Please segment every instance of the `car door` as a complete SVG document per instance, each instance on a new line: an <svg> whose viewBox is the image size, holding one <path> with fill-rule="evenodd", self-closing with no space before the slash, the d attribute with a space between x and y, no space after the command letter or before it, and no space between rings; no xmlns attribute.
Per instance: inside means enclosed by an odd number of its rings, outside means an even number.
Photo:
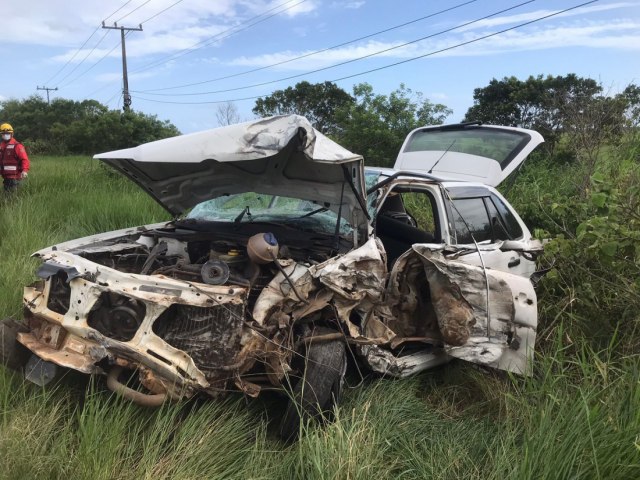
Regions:
<svg viewBox="0 0 640 480"><path fill-rule="evenodd" d="M530 372L537 324L537 305L535 291L527 276L534 263L522 257L519 251L500 250L507 240L524 244L530 233L495 190L482 185L472 189L460 182L449 186L424 179L396 181L386 186L377 204L376 233L387 253L390 269L385 298L390 311L386 325L395 334L394 345L423 342L427 351L433 347L433 339L441 338L443 352L449 357L520 373ZM435 349L432 355L411 357L411 361L404 357L386 356L383 370L400 376L431 367L442 360ZM473 239L476 235L484 264L484 269ZM477 206L454 201L476 199ZM492 225L489 212L501 223ZM478 211L484 212L484 223L479 221ZM454 217L453 212L459 212L459 218Z"/></svg>
<svg viewBox="0 0 640 480"><path fill-rule="evenodd" d="M531 276L535 270L535 258L542 250L541 243L534 239L524 223L506 200L494 189L487 186L445 183L443 187L447 198L446 203L448 221L449 243L459 246L468 246L467 252L460 255L460 259L465 262L527 277Z"/></svg>

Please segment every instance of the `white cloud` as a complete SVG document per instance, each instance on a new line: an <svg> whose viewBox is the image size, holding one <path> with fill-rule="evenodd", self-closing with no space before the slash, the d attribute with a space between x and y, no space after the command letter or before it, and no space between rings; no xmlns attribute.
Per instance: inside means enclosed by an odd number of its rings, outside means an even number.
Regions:
<svg viewBox="0 0 640 480"><path fill-rule="evenodd" d="M122 72L121 71L117 72L100 74L95 76L95 81L103 83L110 83L117 82L122 80ZM128 75L129 81L132 82L146 78L150 78L156 76L157 72L148 72L144 72L133 74Z"/></svg>
<svg viewBox="0 0 640 480"><path fill-rule="evenodd" d="M306 0L303 2L298 0L297 3L293 3L293 7L283 12L286 15L290 17L294 17L298 15L303 14L309 13L315 11L319 6L317 2L313 0Z"/></svg>
<svg viewBox="0 0 640 480"><path fill-rule="evenodd" d="M363 6L366 2L362 0L355 0L353 1L334 2L329 5L333 8L356 9L358 9Z"/></svg>
<svg viewBox="0 0 640 480"><path fill-rule="evenodd" d="M360 57L406 59L446 49L433 56L465 56L494 55L509 52L563 48L567 47L606 48L624 50L640 50L640 22L628 20L604 22L591 22L579 21L569 25L557 25L531 26L521 30L514 30L448 50L447 49L461 43L473 40L492 33L495 29L482 32L464 32L460 34L451 33L446 37L427 40L403 46L403 41L387 42L369 41L365 43L326 51L316 54L311 51L286 51L249 57L241 56L228 63L235 66L261 67L279 64L276 68L292 71L303 71L326 67L333 64L356 59ZM296 60L292 60L301 56L306 57Z"/></svg>
<svg viewBox="0 0 640 480"><path fill-rule="evenodd" d="M534 20L552 14L561 10L539 10L518 14L493 17L478 21L470 25L455 29L459 32L469 30L475 30L485 28L489 28L512 24L518 24ZM620 2L616 3L599 5L593 5L580 8L559 14L552 18L558 19L566 17L583 16L592 13L621 9L633 6L638 6L627 2ZM455 23L460 24L466 23L465 21Z"/></svg>
<svg viewBox="0 0 640 480"><path fill-rule="evenodd" d="M621 50L640 50L640 23L632 21L618 21L598 24L592 23L568 26L558 26L542 28L530 28L526 30L514 30L458 48L446 51L437 55L444 56L466 56L489 55L520 51L553 49L573 47L592 48L607 48ZM456 42L440 42L431 45L433 51L452 45ZM470 40L480 35L465 35L460 41Z"/></svg>
<svg viewBox="0 0 640 480"><path fill-rule="evenodd" d="M47 0L24 0L20 2L3 2L2 10L3 18L12 20L3 22L3 33L6 42L18 44L42 45L69 48L68 52L54 57L55 61L65 62L72 57L82 43L94 32L86 47L89 51L103 34L100 24L105 18L107 25L112 25L114 21L119 20L118 25L134 27L149 19L149 24L143 23L143 32L131 32L130 39L139 38L144 47L141 55L160 52L174 52L192 45L250 20L263 14L267 15L278 14L289 18L310 13L319 7L317 0L293 0L286 2L279 0L190 0L180 3L160 14L164 10L174 4L177 0L155 0L147 4L145 0L134 0L120 11L110 16L118 7L112 2L100 2L89 0L66 0L60 3ZM74 62L82 59L84 51L74 57ZM119 32L111 31L114 38Z"/></svg>
<svg viewBox="0 0 640 480"><path fill-rule="evenodd" d="M283 62L288 62L279 67L291 70L305 70L322 67L330 64L342 62L369 55L391 48L397 47L404 42L397 42L387 43L375 41L369 41L364 44L335 49L316 54L312 51L295 52L291 51L287 51L250 57L241 56L228 63L234 66L261 67ZM396 50L376 55L376 57L396 57L410 52L405 48L401 48ZM306 55L310 56L296 60L292 59Z"/></svg>

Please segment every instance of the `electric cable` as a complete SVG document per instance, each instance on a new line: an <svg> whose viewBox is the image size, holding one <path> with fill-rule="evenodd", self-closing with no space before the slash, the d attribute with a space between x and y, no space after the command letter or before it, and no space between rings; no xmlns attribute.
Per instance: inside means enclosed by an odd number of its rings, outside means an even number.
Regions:
<svg viewBox="0 0 640 480"><path fill-rule="evenodd" d="M582 7L591 4L598 2L600 0L591 0L577 5L542 16L529 21L466 41L447 47L429 52L428 53L376 68L335 79L329 81L334 82L359 76L393 67L402 64L407 63L430 56L464 46L511 31L521 28ZM262 98L269 95L267 94L242 98L193 102L166 101L146 98L136 95L135 99L159 103L185 105L212 104L241 101Z"/></svg>
<svg viewBox="0 0 640 480"><path fill-rule="evenodd" d="M168 55L159 59L153 61L131 72L136 73L147 70L166 62L196 51L200 49L211 45L213 40L222 40L250 28L271 18L281 13L291 9L307 1L308 0L300 0L296 3L280 11L274 13L253 23L251 23L245 27L240 29L234 30L239 26L257 19L295 0L289 0L260 14L250 18L236 25L194 44L191 46L176 53ZM221 35L230 32L229 35L223 36Z"/></svg>
<svg viewBox="0 0 640 480"><path fill-rule="evenodd" d="M135 12L144 6L148 4L151 0L146 0L146 1L123 16L117 19L114 23L116 24L122 20Z"/></svg>
<svg viewBox="0 0 640 480"><path fill-rule="evenodd" d="M99 46L109 33L109 31L106 31L96 44L85 56L81 61L77 64L63 77L58 81L56 87L63 88L69 83L62 86L59 85L65 80L79 68L84 62L96 49Z"/></svg>
<svg viewBox="0 0 640 480"><path fill-rule="evenodd" d="M93 68L111 53L112 53L119 44L115 46L104 56L97 61L83 73L74 79L61 86L59 85L81 66L84 62L95 50L102 42L109 32L108 30L100 39L98 42L84 58L68 73L64 77L58 81L57 88L64 88L85 74ZM146 1L126 14L119 18L114 23L114 25L135 12L150 2L152 0L146 0ZM132 0L129 0L122 6L103 20L103 22L126 6ZM172 7L173 5L167 8L150 18L154 18L165 11ZM100 24L96 29L92 35L99 29L103 27Z"/></svg>
<svg viewBox="0 0 640 480"><path fill-rule="evenodd" d="M155 18L185 0L177 0L176 2L165 8L159 12L143 21L139 23L141 25Z"/></svg>
<svg viewBox="0 0 640 480"><path fill-rule="evenodd" d="M120 41L117 42L107 53L94 63L88 68L76 77L68 82L64 85L59 88L64 88L74 82L87 73L111 54L114 50L120 46ZM129 35L130 31L125 33L125 39Z"/></svg>
<svg viewBox="0 0 640 480"><path fill-rule="evenodd" d="M212 39L232 30L240 25L249 22L292 2L293 0L289 0L276 6L233 27L201 41L195 44L190 47L179 52L162 58L137 69L130 70L130 74L141 72L159 64L182 55L189 53L205 46L204 43L208 42ZM236 30L221 39L235 34L247 29L272 17L297 6L308 0L301 0L296 3L288 7L258 21L246 26L245 28ZM145 23L184 0L180 0L140 23ZM109 84L99 88L87 96L90 97L113 84ZM204 44L196 49L192 48L200 44ZM105 57L113 51L112 49ZM98 61L102 61L104 57Z"/></svg>
<svg viewBox="0 0 640 480"><path fill-rule="evenodd" d="M256 84L242 86L225 89L203 92L175 93L154 93L150 91L134 91L132 92L156 96L188 96L205 95L219 93L223 93L254 88L297 78L327 70L352 63L400 48L459 29L515 9L527 4L533 3L538 0L527 0L510 7L490 14L474 20L466 22L414 40L365 55L334 64L298 74L292 75L285 77Z"/></svg>
<svg viewBox="0 0 640 480"><path fill-rule="evenodd" d="M208 80L197 82L156 89L146 90L144 93L168 90L193 86L245 75L270 68L313 56L360 41L410 25L451 11L476 2L477 0L470 0L454 6L396 25L379 31L328 47L291 58L272 64L237 73Z"/></svg>
<svg viewBox="0 0 640 480"><path fill-rule="evenodd" d="M57 75L64 70L69 63L73 61L78 54L86 45L89 41L97 32L101 28L100 24L90 35L85 41L75 52L71 58L53 75L45 83L45 85L49 84ZM129 0L116 10L106 17L103 21L105 21L109 18L114 15L133 0Z"/></svg>

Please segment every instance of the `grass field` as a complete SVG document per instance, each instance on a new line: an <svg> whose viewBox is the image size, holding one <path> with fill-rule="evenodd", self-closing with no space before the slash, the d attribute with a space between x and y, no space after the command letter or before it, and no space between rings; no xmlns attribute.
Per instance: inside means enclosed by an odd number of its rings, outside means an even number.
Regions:
<svg viewBox="0 0 640 480"><path fill-rule="evenodd" d="M377 479L396 478L419 479L625 479L640 478L640 357L615 355L611 346L596 352L579 338L568 339L561 317L540 321L556 325L543 339L545 355L538 355L534 377L525 379L479 370L460 361L406 380L350 377L344 401L336 413L336 421L324 428L309 426L299 442L287 446L272 433L283 408L277 396L250 401L239 395L218 401L198 401L149 410L121 401L106 390L101 380L69 375L52 388L39 389L0 367L0 478L131 479L229 479ZM17 196L0 201L0 317L21 316L21 287L32 280L37 261L29 258L32 251L62 241L104 231L167 219L167 214L134 186L109 173L95 161L81 157L35 157L31 176ZM540 297L541 312L549 311Z"/></svg>

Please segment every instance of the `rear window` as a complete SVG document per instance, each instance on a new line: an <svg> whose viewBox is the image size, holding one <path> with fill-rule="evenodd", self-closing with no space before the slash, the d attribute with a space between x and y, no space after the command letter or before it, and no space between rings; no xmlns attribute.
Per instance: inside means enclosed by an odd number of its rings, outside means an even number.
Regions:
<svg viewBox="0 0 640 480"><path fill-rule="evenodd" d="M415 132L410 138L403 152L437 151L446 152L456 152L485 157L498 161L503 169L527 143L530 135L521 132L491 128L480 128L476 127L459 130L424 130Z"/></svg>
<svg viewBox="0 0 640 480"><path fill-rule="evenodd" d="M475 237L476 242L488 241L493 242L501 240L510 240L521 238L523 234L522 228L508 207L495 195L491 194L490 196L486 196L471 198L457 198L452 200L451 214L457 244L472 244Z"/></svg>
<svg viewBox="0 0 640 480"><path fill-rule="evenodd" d="M483 198L470 198L468 199L459 199L453 200L454 207L452 211L456 236L456 243L461 244L472 244L475 237L476 242L481 242L492 239L492 230L488 215Z"/></svg>

